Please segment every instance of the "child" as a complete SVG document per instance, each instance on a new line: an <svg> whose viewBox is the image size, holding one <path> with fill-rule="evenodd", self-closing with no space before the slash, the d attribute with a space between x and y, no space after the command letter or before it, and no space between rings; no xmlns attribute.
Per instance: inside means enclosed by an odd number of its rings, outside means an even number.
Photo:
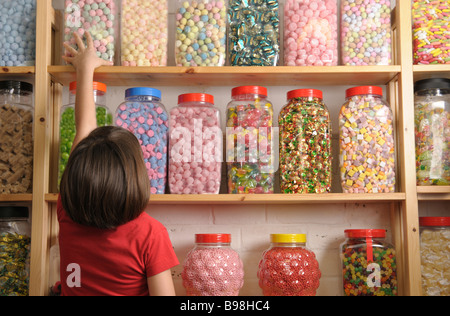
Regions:
<svg viewBox="0 0 450 316"><path fill-rule="evenodd" d="M112 64L97 57L90 34L86 31L87 48L77 33L74 34L78 47L78 51L67 45L65 47L73 57L62 57L76 68L77 86L75 110L77 132L67 166L61 180L57 211L60 229L59 237L61 260L61 295L113 295L140 296L144 295L161 296L175 295L174 287L170 268L179 264L164 226L144 212L149 200L150 185L139 142L132 133L118 127L97 127L93 90L93 79L94 71L97 67Z"/></svg>

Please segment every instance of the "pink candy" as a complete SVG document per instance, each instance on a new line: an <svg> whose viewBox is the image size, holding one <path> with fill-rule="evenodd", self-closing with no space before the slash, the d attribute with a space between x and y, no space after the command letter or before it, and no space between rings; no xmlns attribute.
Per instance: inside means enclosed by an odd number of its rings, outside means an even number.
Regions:
<svg viewBox="0 0 450 316"><path fill-rule="evenodd" d="M334 66L338 64L337 18L337 4L336 0L286 0L285 11L285 66Z"/></svg>

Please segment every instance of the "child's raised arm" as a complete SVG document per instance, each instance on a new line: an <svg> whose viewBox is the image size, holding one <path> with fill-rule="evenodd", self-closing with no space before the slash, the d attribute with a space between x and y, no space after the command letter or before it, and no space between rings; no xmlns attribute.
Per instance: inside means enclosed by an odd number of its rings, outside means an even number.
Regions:
<svg viewBox="0 0 450 316"><path fill-rule="evenodd" d="M95 69L101 66L113 65L113 62L104 60L98 57L95 50L92 38L89 32L85 32L85 35L87 43L86 47L76 31L73 35L78 46L78 51L72 47L65 43L64 45L68 52L70 52L72 56L63 56L63 59L74 66L76 70L77 83L75 107L76 135L73 143L72 150L74 149L79 142L90 134L97 126L94 97L93 92L93 78Z"/></svg>

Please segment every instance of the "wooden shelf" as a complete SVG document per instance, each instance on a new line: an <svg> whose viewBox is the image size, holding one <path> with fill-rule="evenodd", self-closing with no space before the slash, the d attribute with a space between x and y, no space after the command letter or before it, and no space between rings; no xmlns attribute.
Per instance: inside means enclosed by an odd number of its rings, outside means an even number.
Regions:
<svg viewBox="0 0 450 316"><path fill-rule="evenodd" d="M417 188L418 200L423 201L444 200L450 200L450 186L417 186Z"/></svg>
<svg viewBox="0 0 450 316"><path fill-rule="evenodd" d="M405 193L391 193L369 194L353 194L331 193L329 194L246 194L235 194L203 195L178 195L174 194L152 195L150 199L150 204L239 204L318 204L341 203L372 203L405 201ZM57 202L58 194L46 194L46 201L54 203Z"/></svg>
<svg viewBox="0 0 450 316"><path fill-rule="evenodd" d="M230 66L218 67L135 67L112 66L108 67L100 67L95 74L95 79L111 86L145 86L149 85L158 86L225 86L244 85L248 84L277 86L308 85L334 85L338 82L342 85L385 85L398 75L401 70L401 66L342 66L320 67L313 66L297 67L284 66L270 67L234 67ZM57 82L67 86L71 81L77 80L72 66L49 66L48 71Z"/></svg>
<svg viewBox="0 0 450 316"><path fill-rule="evenodd" d="M436 78L450 78L450 64L439 64L437 65L415 65L413 66L414 78L415 81L423 79Z"/></svg>
<svg viewBox="0 0 450 316"><path fill-rule="evenodd" d="M0 202L32 202L32 195L31 193L29 194L0 194Z"/></svg>
<svg viewBox="0 0 450 316"><path fill-rule="evenodd" d="M26 75L35 74L35 67L33 66L21 66L19 67L0 67L0 74L23 75Z"/></svg>

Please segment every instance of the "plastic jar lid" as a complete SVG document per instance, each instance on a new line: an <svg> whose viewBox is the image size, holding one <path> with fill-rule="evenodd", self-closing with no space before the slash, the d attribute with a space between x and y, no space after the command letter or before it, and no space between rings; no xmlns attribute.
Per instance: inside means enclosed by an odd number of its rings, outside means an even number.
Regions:
<svg viewBox="0 0 450 316"><path fill-rule="evenodd" d="M267 88L259 86L241 86L232 89L232 96L250 94L255 94L262 95L266 97L267 97Z"/></svg>
<svg viewBox="0 0 450 316"><path fill-rule="evenodd" d="M414 86L414 91L416 92L421 90L432 89L450 89L450 79L444 78L431 78L429 79L425 79L417 81Z"/></svg>
<svg viewBox="0 0 450 316"><path fill-rule="evenodd" d="M313 97L323 99L323 93L321 90L313 89L296 89L298 90L293 90L288 92L287 95L287 99L289 100L294 98L305 97Z"/></svg>
<svg viewBox="0 0 450 316"><path fill-rule="evenodd" d="M137 87L133 88L130 88L125 91L125 96L126 98L134 96L150 96L155 97L161 99L161 91L157 89L146 87Z"/></svg>
<svg viewBox="0 0 450 316"><path fill-rule="evenodd" d="M365 95L370 94L383 96L383 91L381 87L375 86L358 86L360 87L355 87L347 89L346 92L346 98L348 98L357 95Z"/></svg>
<svg viewBox="0 0 450 316"><path fill-rule="evenodd" d="M271 234L271 242L274 243L306 243L306 234Z"/></svg>
<svg viewBox="0 0 450 316"><path fill-rule="evenodd" d="M204 102L214 104L214 98L212 95L201 93L188 93L190 94L185 94L179 95L178 100L178 104L190 102Z"/></svg>
<svg viewBox="0 0 450 316"><path fill-rule="evenodd" d="M363 238L368 237L381 238L385 238L386 234L386 230L382 229L348 229L344 231L347 237L352 238Z"/></svg>
<svg viewBox="0 0 450 316"><path fill-rule="evenodd" d="M0 206L0 218L4 219L7 218L26 218L29 216L29 212L28 207L10 206Z"/></svg>
<svg viewBox="0 0 450 316"><path fill-rule="evenodd" d="M7 80L5 81L0 81L0 90L13 90L12 93L15 94L19 94L22 92L33 92L33 85L27 82L18 81L12 80Z"/></svg>
<svg viewBox="0 0 450 316"><path fill-rule="evenodd" d="M196 234L195 237L195 242L198 243L231 243L231 234Z"/></svg>
<svg viewBox="0 0 450 316"><path fill-rule="evenodd" d="M93 89L96 90L101 91L106 93L107 92L107 88L106 84L99 82L94 81L93 84ZM70 91L76 91L77 83L76 81L70 83L69 88Z"/></svg>
<svg viewBox="0 0 450 316"><path fill-rule="evenodd" d="M419 220L419 225L422 226L450 226L450 217L420 217Z"/></svg>

